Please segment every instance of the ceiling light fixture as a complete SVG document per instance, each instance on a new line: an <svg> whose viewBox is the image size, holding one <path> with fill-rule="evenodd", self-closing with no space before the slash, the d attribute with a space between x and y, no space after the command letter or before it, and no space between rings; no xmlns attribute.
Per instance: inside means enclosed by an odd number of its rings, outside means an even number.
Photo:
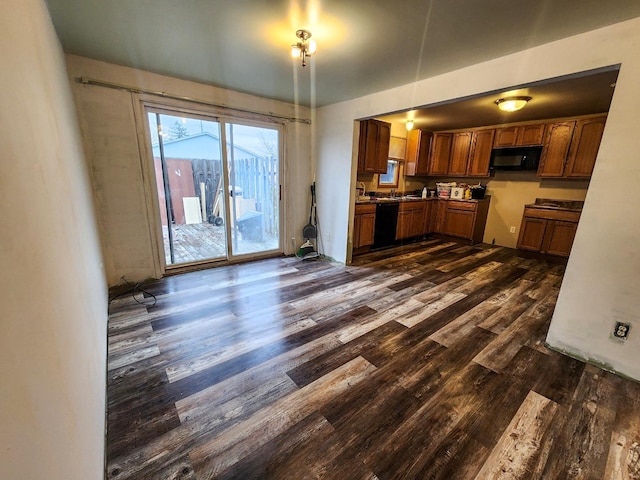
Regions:
<svg viewBox="0 0 640 480"><path fill-rule="evenodd" d="M406 123L406 129L407 131L411 131L413 129L414 125L414 121L412 120L408 120Z"/></svg>
<svg viewBox="0 0 640 480"><path fill-rule="evenodd" d="M510 96L512 97L507 97L496 100L495 102L500 109L507 112L513 112L522 109L533 97L525 96Z"/></svg>
<svg viewBox="0 0 640 480"><path fill-rule="evenodd" d="M299 40L296 44L291 45L291 54L293 58L300 58L302 62L302 67L306 67L306 58L316 53L317 47L315 41L310 39L312 35L309 31L302 29L296 31L296 36Z"/></svg>

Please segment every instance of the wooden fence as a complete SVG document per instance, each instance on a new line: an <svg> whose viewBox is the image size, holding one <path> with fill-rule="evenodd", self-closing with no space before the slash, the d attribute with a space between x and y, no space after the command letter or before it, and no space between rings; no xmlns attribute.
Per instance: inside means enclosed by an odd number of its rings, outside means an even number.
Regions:
<svg viewBox="0 0 640 480"><path fill-rule="evenodd" d="M279 161L273 157L260 157L236 160L230 164L230 170L229 174L236 188L233 194L238 195L241 190L243 199L255 199L256 210L262 214L262 224L264 233L271 235L277 235L279 231L279 199L280 195L279 168ZM201 197L200 184L204 182L205 190L207 220L211 221L216 194L219 185L222 172L220 160L192 159L194 186L196 195Z"/></svg>

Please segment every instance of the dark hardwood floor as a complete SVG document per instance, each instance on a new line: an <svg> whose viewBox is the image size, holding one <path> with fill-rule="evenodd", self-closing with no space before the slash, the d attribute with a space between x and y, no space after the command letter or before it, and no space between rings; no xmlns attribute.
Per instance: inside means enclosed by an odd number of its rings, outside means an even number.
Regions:
<svg viewBox="0 0 640 480"><path fill-rule="evenodd" d="M546 349L544 341L563 275L563 267L517 256L516 251L487 245L465 246L439 240L428 241L364 255L348 268L326 262L281 258L172 276L143 287L158 298L155 306L139 305L129 297L112 301L109 326L107 472L108 479L567 479L640 479L640 385ZM151 305L152 297L136 297Z"/></svg>

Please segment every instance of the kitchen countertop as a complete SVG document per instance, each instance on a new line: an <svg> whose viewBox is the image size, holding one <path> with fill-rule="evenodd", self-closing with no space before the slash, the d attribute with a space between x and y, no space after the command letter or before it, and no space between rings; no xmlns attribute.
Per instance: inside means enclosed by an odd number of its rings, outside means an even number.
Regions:
<svg viewBox="0 0 640 480"><path fill-rule="evenodd" d="M535 203L524 205L528 208L544 209L553 210L574 211L581 212L583 207L584 201L572 200L561 200L542 198L536 198Z"/></svg>
<svg viewBox="0 0 640 480"><path fill-rule="evenodd" d="M373 198L366 200L362 200L360 199L356 200L356 204L366 204L389 203L398 203L420 201L425 201L448 200L463 202L476 203L484 200L488 200L490 196L486 195L484 199L456 199L432 197L423 198L416 196L412 196L392 197L394 198L386 197Z"/></svg>

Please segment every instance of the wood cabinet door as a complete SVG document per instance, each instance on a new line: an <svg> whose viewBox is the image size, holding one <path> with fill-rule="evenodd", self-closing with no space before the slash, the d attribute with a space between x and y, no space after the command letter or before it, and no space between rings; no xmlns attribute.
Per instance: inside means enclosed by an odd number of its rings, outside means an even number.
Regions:
<svg viewBox="0 0 640 480"><path fill-rule="evenodd" d="M386 173L390 138L390 124L380 121L372 119L360 122L360 133L358 159L358 171L362 173Z"/></svg>
<svg viewBox="0 0 640 480"><path fill-rule="evenodd" d="M378 131L376 149L376 173L386 173L387 171L389 153L389 149L391 133L391 124L385 122L377 121L378 125Z"/></svg>
<svg viewBox="0 0 640 480"><path fill-rule="evenodd" d="M409 238L410 234L411 218L411 210L398 211L396 234L396 240L400 240L402 239Z"/></svg>
<svg viewBox="0 0 640 480"><path fill-rule="evenodd" d="M485 129L483 130L478 130L473 132L472 137L471 150L469 156L469 160L466 174L469 176L481 176L485 177L489 176L489 165L494 141L495 129Z"/></svg>
<svg viewBox="0 0 640 480"><path fill-rule="evenodd" d="M518 126L511 126L509 127L504 127L496 129L493 147L511 147L516 145L518 134Z"/></svg>
<svg viewBox="0 0 640 480"><path fill-rule="evenodd" d="M424 202L416 202L412 205L411 214L411 225L409 231L409 237L415 237L420 236L424 234L424 227L425 207Z"/></svg>
<svg viewBox="0 0 640 480"><path fill-rule="evenodd" d="M446 214L444 232L447 235L469 239L473 238L473 232L475 212L471 211L451 209L447 209Z"/></svg>
<svg viewBox="0 0 640 480"><path fill-rule="evenodd" d="M516 146L543 145L545 127L544 123L540 124L522 125L518 127Z"/></svg>
<svg viewBox="0 0 640 480"><path fill-rule="evenodd" d="M460 132L453 135L453 140L451 156L448 172L449 175L465 176L467 172L472 133L470 132Z"/></svg>
<svg viewBox="0 0 640 480"><path fill-rule="evenodd" d="M517 244L518 249L540 252L542 250L546 227L548 221L544 219L525 217L524 216L520 228L520 232Z"/></svg>
<svg viewBox="0 0 640 480"><path fill-rule="evenodd" d="M606 120L606 116L601 116L593 118L580 120L577 121L570 148L565 176L570 177L590 177L594 167L602 136Z"/></svg>
<svg viewBox="0 0 640 480"><path fill-rule="evenodd" d="M570 253L577 229L577 223L561 221L550 221L545 236L545 240L542 249L542 253L544 253L566 257L568 257Z"/></svg>
<svg viewBox="0 0 640 480"><path fill-rule="evenodd" d="M450 133L435 133L432 138L428 169L428 174L434 176L447 174L449 165L453 135Z"/></svg>
<svg viewBox="0 0 640 480"><path fill-rule="evenodd" d="M425 176L429 174L429 157L431 144L431 140L434 135L430 132L421 130L412 130L408 133L407 142L407 151L405 167L405 175L410 176Z"/></svg>
<svg viewBox="0 0 640 480"><path fill-rule="evenodd" d="M358 246L366 246L373 245L374 241L375 219L375 213L368 213L360 215L360 225L358 242Z"/></svg>
<svg viewBox="0 0 640 480"><path fill-rule="evenodd" d="M433 232L443 234L447 207L447 200L437 200L432 208L431 226L430 229Z"/></svg>
<svg viewBox="0 0 640 480"><path fill-rule="evenodd" d="M433 224L432 219L434 210L434 206L436 202L432 201L426 201L425 204L423 224L423 234L426 235L432 232L432 225Z"/></svg>
<svg viewBox="0 0 640 480"><path fill-rule="evenodd" d="M564 169L568 154L572 136L576 122L574 121L555 123L551 124L548 128L538 171L537 175L541 177L562 177L564 173Z"/></svg>

